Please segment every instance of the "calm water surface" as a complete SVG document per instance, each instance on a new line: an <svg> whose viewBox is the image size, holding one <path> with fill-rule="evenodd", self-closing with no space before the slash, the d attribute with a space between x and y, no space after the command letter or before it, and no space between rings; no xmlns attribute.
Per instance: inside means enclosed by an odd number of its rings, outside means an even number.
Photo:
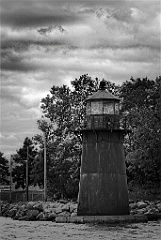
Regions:
<svg viewBox="0 0 161 240"><path fill-rule="evenodd" d="M147 239L151 240L155 239L160 240L161 238L161 221L157 221L140 224L130 224L122 226L95 225L91 224L82 224L60 223L36 221L37 222L25 221L19 221L13 220L9 218L0 217L0 240L34 240L86 240L90 239L95 240L121 240L119 239L126 240L136 239L138 240Z"/></svg>

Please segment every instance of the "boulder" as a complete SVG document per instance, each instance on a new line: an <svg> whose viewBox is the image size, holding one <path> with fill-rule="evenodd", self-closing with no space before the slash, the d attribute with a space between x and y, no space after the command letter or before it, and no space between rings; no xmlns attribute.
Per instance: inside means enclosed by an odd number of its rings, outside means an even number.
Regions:
<svg viewBox="0 0 161 240"><path fill-rule="evenodd" d="M8 216L12 218L16 215L17 211L17 209L16 208L12 208L10 211L9 209Z"/></svg>
<svg viewBox="0 0 161 240"><path fill-rule="evenodd" d="M8 208L6 207L4 207L1 212L1 215L4 216L4 215L8 210Z"/></svg>
<svg viewBox="0 0 161 240"><path fill-rule="evenodd" d="M137 202L137 205L139 209L147 207L148 204L142 201L138 201L140 202Z"/></svg>
<svg viewBox="0 0 161 240"><path fill-rule="evenodd" d="M149 204L152 208L153 207L157 204L153 201L150 201Z"/></svg>
<svg viewBox="0 0 161 240"><path fill-rule="evenodd" d="M26 205L26 209L31 210L32 210L35 204L35 202L28 202L27 207Z"/></svg>
<svg viewBox="0 0 161 240"><path fill-rule="evenodd" d="M23 212L20 210L18 210L14 218L13 216L13 219L17 220L23 216L24 216Z"/></svg>
<svg viewBox="0 0 161 240"><path fill-rule="evenodd" d="M62 209L60 207L55 209L55 213L58 214L62 213Z"/></svg>
<svg viewBox="0 0 161 240"><path fill-rule="evenodd" d="M159 211L160 214L161 212L161 203L157 203L156 206Z"/></svg>
<svg viewBox="0 0 161 240"><path fill-rule="evenodd" d="M77 213L76 212L72 212L71 215L71 217L73 217L77 216Z"/></svg>
<svg viewBox="0 0 161 240"><path fill-rule="evenodd" d="M74 203L71 203L70 206L70 213L75 212L77 212L77 208L78 204Z"/></svg>
<svg viewBox="0 0 161 240"><path fill-rule="evenodd" d="M156 208L151 208L151 210L150 208L146 214L159 214L159 210Z"/></svg>
<svg viewBox="0 0 161 240"><path fill-rule="evenodd" d="M129 209L136 209L138 207L137 203L130 203L129 207L131 208Z"/></svg>
<svg viewBox="0 0 161 240"><path fill-rule="evenodd" d="M26 209L26 205L24 204L20 206L19 209L23 211ZM17 205L17 207L18 207L18 206Z"/></svg>
<svg viewBox="0 0 161 240"><path fill-rule="evenodd" d="M28 220L28 218L25 214L25 216L19 217L18 219L14 218L14 220L24 220L24 221Z"/></svg>
<svg viewBox="0 0 161 240"><path fill-rule="evenodd" d="M66 211L70 212L70 204L68 203L66 204L65 205L61 207L62 211Z"/></svg>
<svg viewBox="0 0 161 240"><path fill-rule="evenodd" d="M36 218L36 219L41 221L45 219L45 214L42 212L40 212Z"/></svg>
<svg viewBox="0 0 161 240"><path fill-rule="evenodd" d="M67 217L71 216L72 215L68 212L64 212L66 211L60 213L57 215Z"/></svg>
<svg viewBox="0 0 161 240"><path fill-rule="evenodd" d="M55 221L55 219L57 215L54 213L50 213L47 218L48 221Z"/></svg>
<svg viewBox="0 0 161 240"><path fill-rule="evenodd" d="M34 209L39 210L37 211L41 212L43 211L43 207L42 203L38 203L34 205L33 208Z"/></svg>
<svg viewBox="0 0 161 240"><path fill-rule="evenodd" d="M35 209L33 210L32 211L32 215L35 219L39 214L39 211Z"/></svg>

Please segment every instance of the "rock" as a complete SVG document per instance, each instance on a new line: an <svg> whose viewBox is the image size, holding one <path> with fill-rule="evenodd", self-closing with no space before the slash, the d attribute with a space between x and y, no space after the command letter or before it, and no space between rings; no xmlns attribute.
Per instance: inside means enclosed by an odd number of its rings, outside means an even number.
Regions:
<svg viewBox="0 0 161 240"><path fill-rule="evenodd" d="M48 221L55 221L55 219L57 215L54 213L50 213L47 218Z"/></svg>
<svg viewBox="0 0 161 240"><path fill-rule="evenodd" d="M33 210L32 211L32 215L35 219L38 215L39 213L39 211L35 209Z"/></svg>
<svg viewBox="0 0 161 240"><path fill-rule="evenodd" d="M5 217L8 217L9 210L5 211L6 212L2 215Z"/></svg>
<svg viewBox="0 0 161 240"><path fill-rule="evenodd" d="M159 214L159 210L155 208L152 208L151 210L150 208L146 214Z"/></svg>
<svg viewBox="0 0 161 240"><path fill-rule="evenodd" d="M18 210L15 215L14 217L13 215L13 220L19 220L19 218L23 216L22 212L19 210Z"/></svg>
<svg viewBox="0 0 161 240"><path fill-rule="evenodd" d="M2 216L4 216L5 212L9 210L8 209L6 206L5 208L3 208L1 212Z"/></svg>
<svg viewBox="0 0 161 240"><path fill-rule="evenodd" d="M42 203L38 203L34 205L33 208L34 209L39 210L37 211L41 212L43 211L43 207Z"/></svg>
<svg viewBox="0 0 161 240"><path fill-rule="evenodd" d="M14 209L9 210L8 215L9 217L13 218L16 214L17 213L17 209L16 208L12 208Z"/></svg>
<svg viewBox="0 0 161 240"><path fill-rule="evenodd" d="M67 217L71 215L69 212L64 212L66 211L60 213L57 215Z"/></svg>
<svg viewBox="0 0 161 240"><path fill-rule="evenodd" d="M132 203L128 206L130 206L130 209L136 209L138 207L137 203Z"/></svg>
<svg viewBox="0 0 161 240"><path fill-rule="evenodd" d="M56 208L58 204L57 202L52 202L49 204L49 208ZM60 203L59 202L59 204L60 204Z"/></svg>
<svg viewBox="0 0 161 240"><path fill-rule="evenodd" d="M24 221L29 220L27 216L26 215L24 216L18 218L20 219L14 219L17 220L26 220Z"/></svg>
<svg viewBox="0 0 161 240"><path fill-rule="evenodd" d="M51 211L54 209L50 209L48 208L43 210L44 214L48 214L53 212Z"/></svg>
<svg viewBox="0 0 161 240"><path fill-rule="evenodd" d="M35 209L33 210L28 210L27 209L26 214L25 217L26 215L26 220L35 220L38 215L39 215L39 211ZM25 219L25 218L24 217L24 219Z"/></svg>
<svg viewBox="0 0 161 240"><path fill-rule="evenodd" d="M32 210L35 204L35 202L28 202L26 207L25 208L29 210Z"/></svg>
<svg viewBox="0 0 161 240"><path fill-rule="evenodd" d="M36 218L36 219L41 221L45 219L45 214L42 212L40 212Z"/></svg>
<svg viewBox="0 0 161 240"><path fill-rule="evenodd" d="M47 208L46 210L45 208L43 212L46 213L55 213L56 209L57 208Z"/></svg>
<svg viewBox="0 0 161 240"><path fill-rule="evenodd" d="M56 214L58 214L62 213L62 209L60 208L56 208L55 211Z"/></svg>
<svg viewBox="0 0 161 240"><path fill-rule="evenodd" d="M160 214L161 212L161 203L157 203L156 206L159 211Z"/></svg>
<svg viewBox="0 0 161 240"><path fill-rule="evenodd" d="M24 216L23 212L20 210L19 209L14 218L16 220L17 220L23 216Z"/></svg>
<svg viewBox="0 0 161 240"><path fill-rule="evenodd" d="M144 210L142 209L138 209L136 213L137 215L140 214L144 214Z"/></svg>
<svg viewBox="0 0 161 240"><path fill-rule="evenodd" d="M75 212L77 212L77 207L78 205L74 203L71 203L70 208L70 213Z"/></svg>
<svg viewBox="0 0 161 240"><path fill-rule="evenodd" d="M137 202L137 205L139 209L147 207L148 204L142 201L138 201L140 202Z"/></svg>
<svg viewBox="0 0 161 240"><path fill-rule="evenodd" d="M77 213L76 212L72 212L71 215L71 217L73 217L77 216Z"/></svg>
<svg viewBox="0 0 161 240"><path fill-rule="evenodd" d="M70 204L68 203L66 204L61 208L63 210L61 211L66 211L70 212Z"/></svg>
<svg viewBox="0 0 161 240"><path fill-rule="evenodd" d="M130 213L130 215L134 215L137 214L137 210L131 210Z"/></svg>
<svg viewBox="0 0 161 240"><path fill-rule="evenodd" d="M155 202L154 201L150 201L149 204L151 207L155 206Z"/></svg>
<svg viewBox="0 0 161 240"><path fill-rule="evenodd" d="M24 204L20 206L19 209L21 209L23 212L26 208L26 205Z"/></svg>
<svg viewBox="0 0 161 240"><path fill-rule="evenodd" d="M134 203L134 200L130 199L129 200L129 204Z"/></svg>

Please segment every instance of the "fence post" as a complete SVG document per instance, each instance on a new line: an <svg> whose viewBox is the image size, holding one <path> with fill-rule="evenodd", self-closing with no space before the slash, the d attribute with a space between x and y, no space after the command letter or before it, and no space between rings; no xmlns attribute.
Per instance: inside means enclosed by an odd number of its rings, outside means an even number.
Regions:
<svg viewBox="0 0 161 240"><path fill-rule="evenodd" d="M28 201L28 169L29 155L29 148L27 145L27 154L26 167L26 201Z"/></svg>
<svg viewBox="0 0 161 240"><path fill-rule="evenodd" d="M13 157L11 154L10 159L10 166L9 164L10 172L10 204L12 201L12 165Z"/></svg>

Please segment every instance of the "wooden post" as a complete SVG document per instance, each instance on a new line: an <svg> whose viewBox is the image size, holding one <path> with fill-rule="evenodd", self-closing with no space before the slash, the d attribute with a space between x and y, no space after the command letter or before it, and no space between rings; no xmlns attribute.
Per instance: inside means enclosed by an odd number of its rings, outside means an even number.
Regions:
<svg viewBox="0 0 161 240"><path fill-rule="evenodd" d="M10 204L12 201L12 165L13 157L11 154L10 159L10 166L9 164L10 168Z"/></svg>
<svg viewBox="0 0 161 240"><path fill-rule="evenodd" d="M29 154L29 148L27 145L27 154L26 167L26 201L28 201L28 168Z"/></svg>
<svg viewBox="0 0 161 240"><path fill-rule="evenodd" d="M47 191L47 186L46 182L47 184L46 171L46 135L44 132L44 201L48 200L47 199L46 195Z"/></svg>

